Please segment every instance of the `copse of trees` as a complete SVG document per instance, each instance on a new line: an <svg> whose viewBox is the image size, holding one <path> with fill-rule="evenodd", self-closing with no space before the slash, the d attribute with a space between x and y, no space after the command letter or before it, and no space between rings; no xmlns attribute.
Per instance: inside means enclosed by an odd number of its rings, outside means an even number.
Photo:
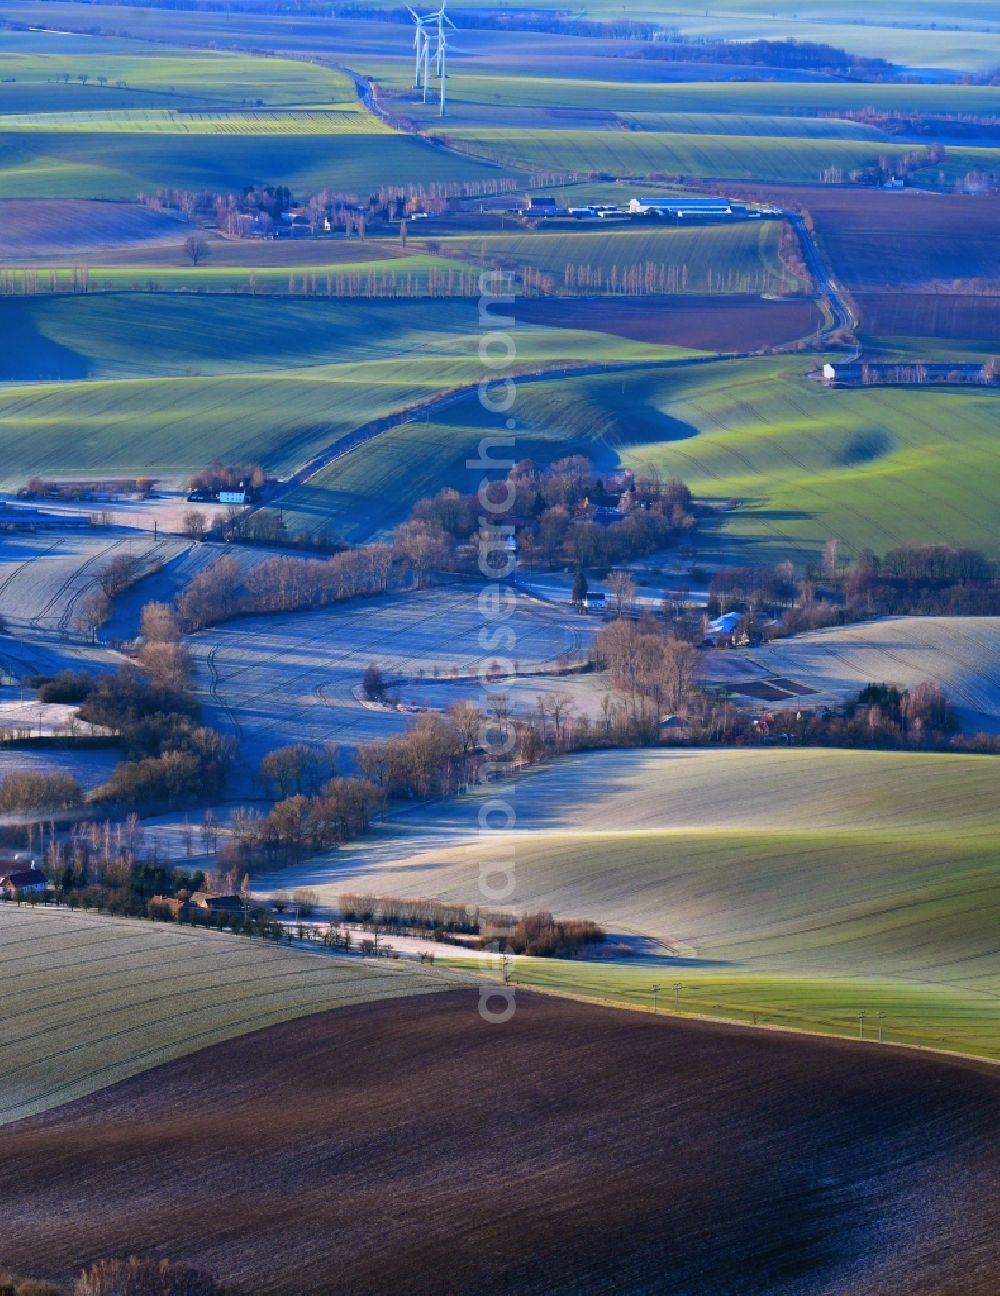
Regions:
<svg viewBox="0 0 1000 1296"><path fill-rule="evenodd" d="M491 484L490 496L499 503L508 502L506 513L519 543L521 563L539 559L546 562L568 561L578 566L606 566L656 551L696 525L695 506L690 490L680 481L662 481L655 476L632 481L628 487L609 495L599 472L584 455L573 454L542 468L530 459L517 462L504 478ZM468 542L478 531L483 508L478 498L447 488L414 504L413 519L436 527L455 542ZM607 526L597 520L596 509L615 505L621 516Z"/></svg>
<svg viewBox="0 0 1000 1296"><path fill-rule="evenodd" d="M302 742L274 749L262 759L258 768L258 781L265 793L280 799L295 795L315 795L336 774L337 750L334 744L325 744L318 749Z"/></svg>
<svg viewBox="0 0 1000 1296"><path fill-rule="evenodd" d="M195 575L176 601L176 613L185 630L192 632L237 616L322 608L349 599L384 593L391 590L423 587L433 569L448 568L453 564L453 547L444 531L430 523L412 522L397 529L390 544L375 542L321 558L278 556L264 560L247 571L233 554L224 555Z"/></svg>
<svg viewBox="0 0 1000 1296"><path fill-rule="evenodd" d="M589 920L556 920L550 912L520 915L510 912L424 898L411 898L343 892L338 899L341 921L391 933L415 932L432 935L440 939L459 936L479 936L484 947L496 944L513 952L542 957L573 957L588 945L601 944L606 938L605 930Z"/></svg>
<svg viewBox="0 0 1000 1296"><path fill-rule="evenodd" d="M81 805L84 800L83 790L75 778L65 773L59 772L13 771L0 778L0 813L39 814L68 809Z"/></svg>
<svg viewBox="0 0 1000 1296"><path fill-rule="evenodd" d="M262 465L254 461L238 464L225 464L217 460L189 479L188 488L190 493L201 493L214 494L220 491L236 489L241 484L253 490L259 490L266 483L266 473Z"/></svg>
<svg viewBox="0 0 1000 1296"><path fill-rule="evenodd" d="M638 621L619 619L604 625L596 637L592 655L594 662L608 670L611 682L623 698L628 718L635 729L636 737L649 741L657 736L663 714L684 711L695 695L698 664L697 652L691 643L672 634L660 623L647 614Z"/></svg>
<svg viewBox="0 0 1000 1296"><path fill-rule="evenodd" d="M384 791L364 778L332 777L313 794L293 793L277 801L266 815L248 811L234 814L231 825L232 839L221 851L222 861L235 868L249 867L260 857L272 863L298 860L307 853L328 849L358 837L369 828L372 815L384 805Z"/></svg>
<svg viewBox="0 0 1000 1296"><path fill-rule="evenodd" d="M603 943L606 939L606 931L597 924L588 920L556 920L550 912L540 912L522 917L512 928L499 936L500 944L515 953L537 957L570 958L579 955L584 948Z"/></svg>
<svg viewBox="0 0 1000 1296"><path fill-rule="evenodd" d="M187 687L190 666L184 646L169 637L176 631L165 605L154 605L142 625L163 638L151 638L137 653L142 669L131 664L92 677L80 672L53 680L57 692L72 693L75 700L82 700L79 716L119 737L127 759L120 762L108 780L90 795L95 802L119 802L144 806L163 803L172 806L187 801L219 796L232 755L232 745L212 728L199 724L200 706Z"/></svg>

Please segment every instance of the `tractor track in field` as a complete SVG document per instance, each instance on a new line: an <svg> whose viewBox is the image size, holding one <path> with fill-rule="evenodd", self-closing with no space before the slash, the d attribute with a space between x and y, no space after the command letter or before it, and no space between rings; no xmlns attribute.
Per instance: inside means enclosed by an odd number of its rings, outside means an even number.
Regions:
<svg viewBox="0 0 1000 1296"><path fill-rule="evenodd" d="M30 557L13 567L9 574L0 583L0 599L4 595L16 578L26 570L34 562L61 547L63 542L60 538L41 552Z"/></svg>
<svg viewBox="0 0 1000 1296"><path fill-rule="evenodd" d="M219 693L219 675L216 661L219 645L215 644L210 650L206 658L206 663L210 676L210 694L213 700L225 714L233 729L236 743L238 748L242 740L242 726L235 712Z"/></svg>
<svg viewBox="0 0 1000 1296"><path fill-rule="evenodd" d="M57 628L61 634L69 631L71 619L79 601L83 596L87 589L86 585L81 585L69 597L57 623ZM165 538L155 543L138 561L145 567L155 562L159 554L170 548L172 542L170 538ZM143 576L151 573L144 571Z"/></svg>
<svg viewBox="0 0 1000 1296"><path fill-rule="evenodd" d="M39 628L40 624L49 614L77 578L89 571L93 564L106 557L126 542L121 538L96 551L81 563L79 567L75 568L60 585L40 611L30 618L29 624L35 628Z"/></svg>

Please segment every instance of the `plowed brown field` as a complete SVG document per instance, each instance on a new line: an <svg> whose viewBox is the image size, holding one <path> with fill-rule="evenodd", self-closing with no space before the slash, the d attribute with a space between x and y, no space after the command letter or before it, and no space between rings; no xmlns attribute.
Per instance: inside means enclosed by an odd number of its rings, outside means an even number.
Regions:
<svg viewBox="0 0 1000 1296"><path fill-rule="evenodd" d="M8 1129L0 1146L0 1251L6 1264L63 1278L101 1254L162 1254L207 1268L257 1294L530 1294L668 1293L672 1296L994 1295L998 1288L1000 1079L990 1066L865 1045L661 1019L521 993L515 1017L503 1026L481 1022L473 993L462 990L408 1001L349 1007L215 1046Z"/></svg>
<svg viewBox="0 0 1000 1296"><path fill-rule="evenodd" d="M866 334L879 337L931 337L1000 343L1000 296L963 296L952 293L891 292L856 294L856 301L860 309Z"/></svg>
<svg viewBox="0 0 1000 1296"><path fill-rule="evenodd" d="M915 289L929 283L974 278L996 281L998 274L996 247L1000 228L1000 200L995 196L972 196L914 192L887 192L873 188L822 186L767 186L753 188L754 196L785 206L796 206L811 211L820 241L836 273L850 289L873 291L882 287Z"/></svg>
<svg viewBox="0 0 1000 1296"><path fill-rule="evenodd" d="M772 301L756 296L680 296L648 298L636 301L607 298L594 299L524 298L518 302L518 318L528 322L564 328L593 330L635 340L715 352L742 351L783 344L812 334L822 321L814 301L803 299Z"/></svg>

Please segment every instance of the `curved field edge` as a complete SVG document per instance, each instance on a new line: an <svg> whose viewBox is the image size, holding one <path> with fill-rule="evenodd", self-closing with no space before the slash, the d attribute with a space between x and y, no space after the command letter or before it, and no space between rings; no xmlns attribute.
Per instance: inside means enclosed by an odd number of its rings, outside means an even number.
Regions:
<svg viewBox="0 0 1000 1296"><path fill-rule="evenodd" d="M208 1046L282 1022L352 1004L430 993L455 986L451 975L384 961L381 965L297 950L218 932L59 910L20 908L0 906L0 971L9 996L0 1048L0 1125L42 1112Z"/></svg>
<svg viewBox="0 0 1000 1296"><path fill-rule="evenodd" d="M882 1011L885 1038L985 1057L1000 1057L1000 961L996 938L1000 883L996 804L1000 765L990 757L804 749L680 750L605 752L565 758L513 780L503 791L517 811L518 831L483 840L476 827L482 795L474 793L457 804L409 817L405 827L336 857L335 872L321 859L296 871L294 884L310 885L331 905L342 891L431 896L460 903L476 901L481 869L512 862L518 908L596 920L634 952L623 957L572 961L518 960L517 980L609 1001L651 1005L651 986L661 985L660 1007L672 1006L675 980L681 1011L858 1036L858 1012L867 1012L867 1034L876 1033ZM288 886L288 878L260 878L260 887Z"/></svg>
<svg viewBox="0 0 1000 1296"><path fill-rule="evenodd" d="M362 1005L233 1040L6 1131L0 1163L0 1206L11 1233L10 1262L55 1277L69 1276L96 1254L168 1253L270 1296L456 1292L532 1296L573 1291L661 1290L669 1266L671 1290L800 1296L871 1289L926 1296L958 1281L965 1296L992 1293L997 1186L995 1150L1000 1101L994 1073L979 1064L685 1021L669 1023L526 993L502 1028L480 1019L474 992Z"/></svg>

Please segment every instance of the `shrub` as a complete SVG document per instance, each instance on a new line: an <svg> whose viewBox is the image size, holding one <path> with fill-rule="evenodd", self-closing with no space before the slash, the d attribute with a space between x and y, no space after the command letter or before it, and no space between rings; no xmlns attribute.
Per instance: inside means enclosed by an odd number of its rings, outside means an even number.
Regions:
<svg viewBox="0 0 1000 1296"><path fill-rule="evenodd" d="M159 1261L142 1259L133 1256L127 1260L115 1259L98 1261L79 1276L73 1288L73 1296L224 1296L224 1289L209 1275L189 1267L164 1260Z"/></svg>
<svg viewBox="0 0 1000 1296"><path fill-rule="evenodd" d="M95 678L85 671L64 670L45 683L38 690L38 701L45 703L75 704L84 702L94 686Z"/></svg>

